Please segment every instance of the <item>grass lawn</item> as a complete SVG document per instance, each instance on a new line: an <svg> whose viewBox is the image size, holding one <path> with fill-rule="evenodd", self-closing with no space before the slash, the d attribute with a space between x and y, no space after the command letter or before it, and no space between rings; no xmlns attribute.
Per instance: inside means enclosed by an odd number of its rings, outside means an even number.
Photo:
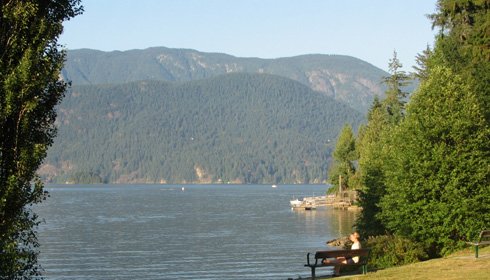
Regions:
<svg viewBox="0 0 490 280"><path fill-rule="evenodd" d="M348 275L337 277L324 277L320 276L316 279L368 280L375 279L398 279L403 280L442 279L447 280L466 279L490 279L490 246L479 249L479 259L475 258L474 248L472 247L462 251L457 252L447 257L411 264L403 266L370 272L366 275L357 274L355 275ZM297 279L312 279L308 277L302 278ZM317 272L321 275L321 270Z"/></svg>
<svg viewBox="0 0 490 280"><path fill-rule="evenodd" d="M356 279L368 280L373 279L457 279L490 279L490 245L485 248L480 248L478 260L475 256L473 247L468 249L443 258L435 259L399 267L381 270L374 272L369 272L366 276L359 275L348 277L341 277L333 279L347 279L351 280Z"/></svg>

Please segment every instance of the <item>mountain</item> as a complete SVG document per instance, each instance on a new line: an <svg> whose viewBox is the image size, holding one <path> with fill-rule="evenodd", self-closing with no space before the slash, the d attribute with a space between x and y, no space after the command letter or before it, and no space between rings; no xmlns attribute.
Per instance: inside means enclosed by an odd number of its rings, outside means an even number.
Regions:
<svg viewBox="0 0 490 280"><path fill-rule="evenodd" d="M126 83L101 85L76 85L72 87L59 107L57 120L58 134L39 173L46 181L83 183L92 182L133 183L209 183L213 182L256 183L317 183L325 180L327 166L334 142L344 123L349 122L356 128L363 119L363 115L329 96L314 91L303 84L286 78L267 74L233 73L199 80L175 82L159 81L142 81ZM144 72L119 69L117 79L111 69L118 68L114 65L107 70L107 77L89 76L98 82L121 79ZM86 69L94 69L98 67L86 65ZM100 62L100 58L95 58L91 63Z"/></svg>
<svg viewBox="0 0 490 280"><path fill-rule="evenodd" d="M213 77L229 73L264 73L276 75L292 79L308 86L312 89L346 104L362 113L366 113L375 95L384 96L384 89L380 81L389 74L366 62L353 57L337 55L307 55L285 58L271 59L243 58L217 53L206 53L188 49L173 49L161 47L155 47L142 50L138 50L105 52L87 49L69 50L67 54L67 59L62 74L65 79L72 81L74 85L86 85L123 83L144 80L179 81L188 81Z"/></svg>

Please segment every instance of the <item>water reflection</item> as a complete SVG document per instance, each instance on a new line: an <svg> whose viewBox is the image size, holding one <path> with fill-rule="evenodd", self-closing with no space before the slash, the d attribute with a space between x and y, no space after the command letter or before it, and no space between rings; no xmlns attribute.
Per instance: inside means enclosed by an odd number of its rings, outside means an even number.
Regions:
<svg viewBox="0 0 490 280"><path fill-rule="evenodd" d="M348 235L353 231L353 227L356 217L356 212L336 209L332 207L320 207L315 210L304 210L298 209L292 210L295 214L297 223L302 223L304 226L304 230L310 234L314 235L321 234L330 239L336 238Z"/></svg>

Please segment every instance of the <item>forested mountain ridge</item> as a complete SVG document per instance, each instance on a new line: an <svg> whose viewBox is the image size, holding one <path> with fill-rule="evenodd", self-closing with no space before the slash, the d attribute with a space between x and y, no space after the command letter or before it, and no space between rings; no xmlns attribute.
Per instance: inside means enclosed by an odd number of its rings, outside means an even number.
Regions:
<svg viewBox="0 0 490 280"><path fill-rule="evenodd" d="M53 182L168 183L209 183L213 182L256 183L311 183L324 181L329 157L336 138L344 123L351 123L355 128L363 119L362 114L328 96L320 94L298 82L272 75L235 73L202 80L182 82L144 81L113 85L95 85L73 86L59 107L57 120L58 134L39 173L45 180Z"/></svg>
<svg viewBox="0 0 490 280"><path fill-rule="evenodd" d="M185 81L209 78L228 73L266 73L286 77L300 82L319 92L343 102L363 113L367 111L375 95L382 97L384 90L381 82L383 77L387 76L386 72L368 63L353 57L337 55L306 55L276 59L242 58L220 53L206 53L188 49L173 49L161 47L155 47L142 50L138 50L105 52L87 49L69 50L67 54L67 60L62 74L65 79L72 81L74 85L79 85L123 83L144 80Z"/></svg>

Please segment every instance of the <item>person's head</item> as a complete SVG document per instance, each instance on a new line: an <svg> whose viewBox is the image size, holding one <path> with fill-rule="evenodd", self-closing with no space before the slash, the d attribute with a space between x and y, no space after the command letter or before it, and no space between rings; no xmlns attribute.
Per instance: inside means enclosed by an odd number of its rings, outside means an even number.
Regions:
<svg viewBox="0 0 490 280"><path fill-rule="evenodd" d="M349 239L353 242L359 241L360 236L358 232L356 231L352 233L349 237Z"/></svg>

